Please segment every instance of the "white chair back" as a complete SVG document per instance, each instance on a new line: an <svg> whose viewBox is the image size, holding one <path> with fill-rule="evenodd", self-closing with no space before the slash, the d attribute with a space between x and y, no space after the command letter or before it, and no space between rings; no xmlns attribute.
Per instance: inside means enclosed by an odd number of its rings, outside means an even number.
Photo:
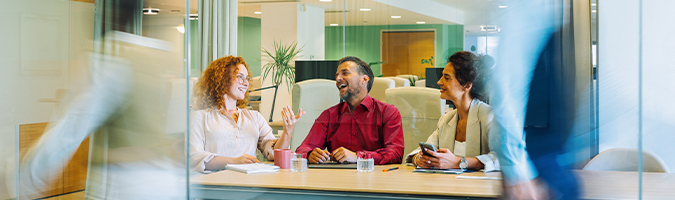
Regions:
<svg viewBox="0 0 675 200"><path fill-rule="evenodd" d="M170 134L180 134L185 133L186 127L185 121L187 120L187 109L186 107L188 99L191 99L192 94L194 93L193 89L196 82L197 78L190 78L190 97L186 96L186 79L182 78L178 78L176 79L170 79L166 81L164 91L165 91L164 98L164 105L166 106L165 127L165 133Z"/></svg>
<svg viewBox="0 0 675 200"><path fill-rule="evenodd" d="M387 78L394 80L396 85L395 87L410 87L410 81L408 79L396 77L384 77Z"/></svg>
<svg viewBox="0 0 675 200"><path fill-rule="evenodd" d="M437 124L440 118L444 113L444 100L440 100L440 90L432 88L404 87L398 87L386 90L387 102L397 107L401 115L405 142L405 146L404 155L406 155L414 150L419 146L419 142L423 142L436 130Z"/></svg>
<svg viewBox="0 0 675 200"><path fill-rule="evenodd" d="M589 163L582 169L585 170L612 171L638 171L638 150L636 149L616 148L618 149L609 149L599 154L589 161ZM658 172L669 173L669 169L661 158L657 155L651 152L643 150L642 155L643 172Z"/></svg>
<svg viewBox="0 0 675 200"><path fill-rule="evenodd" d="M402 74L400 75L396 75L396 77L402 78L415 81L419 80L419 77L417 75L407 74Z"/></svg>
<svg viewBox="0 0 675 200"><path fill-rule="evenodd" d="M415 87L426 87L426 80L419 80L415 82Z"/></svg>
<svg viewBox="0 0 675 200"><path fill-rule="evenodd" d="M260 89L262 86L261 77L259 76L255 76L257 77L252 77L251 81L249 84L249 90L251 90ZM261 91L257 91L255 92L251 92L250 91L249 96L261 96Z"/></svg>
<svg viewBox="0 0 675 200"><path fill-rule="evenodd" d="M323 111L339 103L340 97L334 81L323 79L311 79L294 84L292 91L292 108L296 115L300 107L307 113L298 120L295 126L291 141L291 149L294 150L304 141L315 121Z"/></svg>
<svg viewBox="0 0 675 200"><path fill-rule="evenodd" d="M372 87L369 93L371 97L386 103L386 101L385 90L396 87L396 83L393 79L380 77L375 77L374 80Z"/></svg>

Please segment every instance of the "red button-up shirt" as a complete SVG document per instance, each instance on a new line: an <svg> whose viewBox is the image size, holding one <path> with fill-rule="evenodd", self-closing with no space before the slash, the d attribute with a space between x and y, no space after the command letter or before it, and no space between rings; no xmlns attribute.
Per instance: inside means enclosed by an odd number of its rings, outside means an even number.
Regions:
<svg viewBox="0 0 675 200"><path fill-rule="evenodd" d="M296 153L301 153L306 154L312 151L316 148L322 149L326 148L331 152L340 147L344 147L356 153L363 152L371 155L374 159L375 164L396 164L401 163L404 149L404 140L401 117L399 111L395 106L384 103L367 95L363 101L355 109L352 115L348 103L342 102L324 111L316 120L308 135L300 146L296 149Z"/></svg>

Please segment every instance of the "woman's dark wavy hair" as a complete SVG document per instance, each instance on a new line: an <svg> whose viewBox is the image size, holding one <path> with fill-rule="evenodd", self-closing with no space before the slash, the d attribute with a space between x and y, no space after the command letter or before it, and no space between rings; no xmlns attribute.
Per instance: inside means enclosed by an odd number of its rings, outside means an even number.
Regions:
<svg viewBox="0 0 675 200"><path fill-rule="evenodd" d="M463 86L470 82L472 83L472 88L470 92L471 97L476 98L487 103L488 97L488 77L490 77L490 69L495 62L493 58L488 55L479 55L479 56L467 51L459 51L450 56L447 61L452 64L455 72L455 76L459 83Z"/></svg>

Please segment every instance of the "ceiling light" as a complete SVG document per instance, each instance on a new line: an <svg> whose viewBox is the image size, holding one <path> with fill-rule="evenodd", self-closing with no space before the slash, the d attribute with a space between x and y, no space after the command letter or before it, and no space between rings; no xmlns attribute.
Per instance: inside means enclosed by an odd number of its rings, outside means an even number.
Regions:
<svg viewBox="0 0 675 200"><path fill-rule="evenodd" d="M415 23L420 24L425 24L425 22L423 21L418 21Z"/></svg>
<svg viewBox="0 0 675 200"><path fill-rule="evenodd" d="M597 4L596 3L592 3L591 6L596 6Z"/></svg>
<svg viewBox="0 0 675 200"><path fill-rule="evenodd" d="M396 19L401 18L401 16L392 16L390 17Z"/></svg>
<svg viewBox="0 0 675 200"><path fill-rule="evenodd" d="M259 11L255 11L254 14L261 14L263 12Z"/></svg>
<svg viewBox="0 0 675 200"><path fill-rule="evenodd" d="M156 8L143 8L143 14L148 15L156 15L158 14L160 10Z"/></svg>
<svg viewBox="0 0 675 200"><path fill-rule="evenodd" d="M371 9L367 8L361 8L360 11L371 11Z"/></svg>
<svg viewBox="0 0 675 200"><path fill-rule="evenodd" d="M507 8L509 6L502 5L497 7L501 8Z"/></svg>
<svg viewBox="0 0 675 200"><path fill-rule="evenodd" d="M189 14L189 19L192 20L198 20L198 14Z"/></svg>
<svg viewBox="0 0 675 200"><path fill-rule="evenodd" d="M321 2L331 2L333 0L318 0Z"/></svg>
<svg viewBox="0 0 675 200"><path fill-rule="evenodd" d="M499 29L495 26L492 26L489 25L485 26L480 26L482 32L483 31L496 31Z"/></svg>
<svg viewBox="0 0 675 200"><path fill-rule="evenodd" d="M594 11L594 13L598 11L594 10L592 10L593 13Z"/></svg>
<svg viewBox="0 0 675 200"><path fill-rule="evenodd" d="M338 26L340 24L330 24L330 26Z"/></svg>

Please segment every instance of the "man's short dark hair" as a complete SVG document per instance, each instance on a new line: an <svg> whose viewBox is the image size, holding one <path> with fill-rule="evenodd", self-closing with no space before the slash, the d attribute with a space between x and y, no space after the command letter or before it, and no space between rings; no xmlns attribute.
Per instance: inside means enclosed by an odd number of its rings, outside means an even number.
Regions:
<svg viewBox="0 0 675 200"><path fill-rule="evenodd" d="M358 71L360 75L366 75L370 78L369 79L367 86L368 91L369 93L371 89L374 81L374 76L372 70L369 65L360 59L356 57L352 56L348 56L339 60L338 66L345 62L349 61L353 62L359 66Z"/></svg>

